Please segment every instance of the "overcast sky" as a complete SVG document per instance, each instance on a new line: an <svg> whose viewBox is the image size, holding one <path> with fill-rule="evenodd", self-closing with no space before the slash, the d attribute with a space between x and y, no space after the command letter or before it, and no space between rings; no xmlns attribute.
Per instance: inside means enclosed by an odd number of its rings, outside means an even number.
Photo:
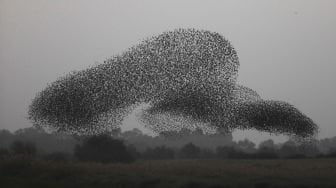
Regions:
<svg viewBox="0 0 336 188"><path fill-rule="evenodd" d="M336 14L336 1L332 0L234 0L230 1L192 0L149 0L120 1L106 0L83 0L79 1L71 0L0 0L0 127L12 130L32 126L26 118L28 106L35 95L49 83L73 70L80 70L101 62L106 59L117 54L138 43L147 37L177 28L196 28L218 32L230 41L237 51L240 59L240 64L238 82L257 91L263 99L282 100L291 103L315 121L320 127L319 138L336 136ZM138 126L134 117L129 117L125 123L126 127ZM248 135L252 140L257 141L266 136L253 132ZM235 134L240 139L245 137L247 132L240 132Z"/></svg>

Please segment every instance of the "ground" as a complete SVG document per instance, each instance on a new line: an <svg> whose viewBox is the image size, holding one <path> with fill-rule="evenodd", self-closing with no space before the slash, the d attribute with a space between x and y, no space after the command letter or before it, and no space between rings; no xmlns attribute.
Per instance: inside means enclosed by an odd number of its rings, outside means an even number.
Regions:
<svg viewBox="0 0 336 188"><path fill-rule="evenodd" d="M0 160L0 187L4 188L27 187L82 187L111 187L115 188L140 187L188 187L192 188L203 187L267 187L310 187L314 188L325 187L336 187L336 159L305 159L271 160L171 160L139 161L129 164L107 164L91 163L69 162L57 162L38 160L15 159Z"/></svg>

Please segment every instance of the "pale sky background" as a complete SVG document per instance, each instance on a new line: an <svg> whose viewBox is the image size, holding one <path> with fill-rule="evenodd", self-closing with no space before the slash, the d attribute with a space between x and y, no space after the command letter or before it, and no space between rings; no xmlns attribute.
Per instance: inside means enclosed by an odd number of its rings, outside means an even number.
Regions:
<svg viewBox="0 0 336 188"><path fill-rule="evenodd" d="M47 84L74 70L80 70L101 62L106 59L117 54L138 43L144 38L177 28L196 28L218 32L230 41L237 51L240 59L240 66L238 82L257 91L265 99L283 100L292 104L315 121L320 127L319 138L336 136L336 25L336 0L234 0L230 1L216 0L136 0L132 1L94 0L0 0L0 129L6 128L13 131L17 129L32 126L26 118L28 106L38 91L42 90ZM239 131L234 133L234 139L242 139L246 137L256 142L268 138L270 134L264 134L248 131ZM131 115L124 123L126 128L137 127L138 123ZM277 136L278 141L286 138Z"/></svg>

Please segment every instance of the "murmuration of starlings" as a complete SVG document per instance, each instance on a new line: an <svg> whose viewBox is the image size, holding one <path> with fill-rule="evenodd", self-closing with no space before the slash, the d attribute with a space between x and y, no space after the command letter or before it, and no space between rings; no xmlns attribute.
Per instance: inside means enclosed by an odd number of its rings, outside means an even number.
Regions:
<svg viewBox="0 0 336 188"><path fill-rule="evenodd" d="M58 131L64 131L71 134L88 135L100 134L120 127L124 118L136 107L143 104L147 105L138 117L145 126L158 133L176 129L176 124L167 122L169 119L180 120L180 128L188 128L188 126L202 125L210 128L231 131L235 129L251 129L306 138L316 135L318 131L318 127L312 120L290 104L280 101L264 100L253 90L236 83L240 63L236 51L224 37L217 33L204 30L188 29L177 29L149 38L100 64L93 66L81 71L75 71L61 77L37 94L29 107L28 116L34 125Z"/></svg>

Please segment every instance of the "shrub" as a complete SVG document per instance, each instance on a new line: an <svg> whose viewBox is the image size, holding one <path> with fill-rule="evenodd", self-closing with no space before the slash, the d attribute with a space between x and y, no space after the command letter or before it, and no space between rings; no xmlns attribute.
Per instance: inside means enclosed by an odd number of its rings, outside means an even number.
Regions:
<svg viewBox="0 0 336 188"><path fill-rule="evenodd" d="M200 157L204 159L211 159L216 157L216 155L214 151L210 149L206 148L202 148L201 150Z"/></svg>
<svg viewBox="0 0 336 188"><path fill-rule="evenodd" d="M123 141L115 139L107 135L97 135L99 136L94 136L89 138L85 140L84 141L82 145L77 145L75 148L75 157L81 161L92 161L105 163L114 162L130 162L134 161L134 159L130 153L128 152L126 147L123 142Z"/></svg>
<svg viewBox="0 0 336 188"><path fill-rule="evenodd" d="M200 157L201 149L197 146L192 143L189 143L187 144L181 148L180 153L180 157L185 158L189 158L191 159L198 158Z"/></svg>
<svg viewBox="0 0 336 188"><path fill-rule="evenodd" d="M69 158L68 154L67 154L63 152L54 152L49 154L48 154L43 158L46 160L48 160L58 162L67 162L65 161L69 160Z"/></svg>
<svg viewBox="0 0 336 188"><path fill-rule="evenodd" d="M134 145L130 144L131 145L127 145L126 148L127 152L130 153L131 156L135 159L137 159L141 157L141 153L139 153Z"/></svg>
<svg viewBox="0 0 336 188"><path fill-rule="evenodd" d="M158 146L160 147L151 148L147 148L147 150L142 154L143 158L148 159L173 159L175 155L175 153L173 149L168 148L165 146Z"/></svg>
<svg viewBox="0 0 336 188"><path fill-rule="evenodd" d="M31 156L35 155L35 154L37 150L35 144L31 142L25 142L17 140L11 144L10 148L12 151L14 155L27 155Z"/></svg>
<svg viewBox="0 0 336 188"><path fill-rule="evenodd" d="M9 150L6 148L0 148L0 158L3 157L5 157L9 155Z"/></svg>
<svg viewBox="0 0 336 188"><path fill-rule="evenodd" d="M216 154L218 158L227 158L229 157L229 153L233 153L231 152L235 149L233 147L223 146L222 147L220 146L216 148Z"/></svg>
<svg viewBox="0 0 336 188"><path fill-rule="evenodd" d="M258 150L257 154L256 152L256 158L261 159L273 159L278 158L278 156L275 149L274 148L266 147L261 147Z"/></svg>
<svg viewBox="0 0 336 188"><path fill-rule="evenodd" d="M220 158L240 159L254 158L254 154L246 153L240 150L233 147L224 146L222 147L217 147L216 149L217 157Z"/></svg>

